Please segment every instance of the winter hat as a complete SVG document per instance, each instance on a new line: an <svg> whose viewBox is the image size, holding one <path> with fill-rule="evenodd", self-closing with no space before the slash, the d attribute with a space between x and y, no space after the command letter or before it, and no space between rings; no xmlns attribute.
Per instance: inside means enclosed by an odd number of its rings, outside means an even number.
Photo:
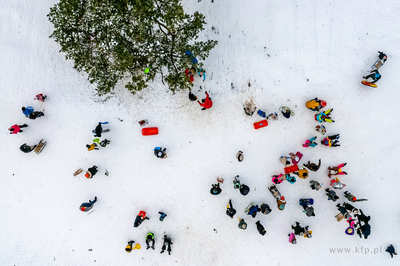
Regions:
<svg viewBox="0 0 400 266"><path fill-rule="evenodd" d="M356 201L357 200L356 197L351 198L354 200L352 201Z"/></svg>
<svg viewBox="0 0 400 266"><path fill-rule="evenodd" d="M80 211L85 211L86 209L86 208L82 206L80 209L82 210Z"/></svg>
<svg viewBox="0 0 400 266"><path fill-rule="evenodd" d="M285 197L283 196L279 199L281 200L285 200Z"/></svg>

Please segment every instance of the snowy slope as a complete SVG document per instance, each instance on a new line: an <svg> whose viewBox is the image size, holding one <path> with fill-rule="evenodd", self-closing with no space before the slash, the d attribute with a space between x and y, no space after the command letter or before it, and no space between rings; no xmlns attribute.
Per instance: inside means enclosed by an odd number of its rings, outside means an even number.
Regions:
<svg viewBox="0 0 400 266"><path fill-rule="evenodd" d="M386 265L396 263L384 251L390 242L398 247L399 215L397 206L390 204L396 201L400 182L396 175L400 151L397 141L399 104L399 93L396 87L397 70L400 66L397 60L400 4L396 1L222 1L187 1L184 6L189 13L198 10L204 14L208 23L202 37L216 39L219 43L206 60L207 79L204 83L197 77L193 91L201 98L207 90L215 103L212 109L203 112L197 103L188 101L187 92L170 93L159 81L133 97L121 87L107 100L96 96L94 89L82 73L78 73L59 51L59 47L50 37L52 26L45 15L57 1L0 0L0 67L1 125L4 142L0 151L0 192L1 265L199 265L337 265ZM323 190L313 192L308 185L311 179L324 183L324 190L329 182L325 168L347 162L345 169L349 174L341 179L353 194L368 201L353 204L371 216L372 234L367 240L344 234L347 222L335 222L336 204L327 200ZM295 184L283 183L278 188L288 201L285 211L279 212L267 188L271 183L271 175L284 171L278 157L299 150L304 154L301 163L322 161L321 169L305 180L298 179ZM317 124L313 117L315 113L305 108L304 102L317 96L327 101L335 123L326 125L329 135L341 133L339 148L302 148L303 140L319 134L313 130ZM245 116L241 105L250 97L255 100L259 109L276 112L282 104L295 110L296 116L290 119L283 118L262 129L254 130L252 124L262 118ZM382 78L376 90L360 85L361 78L377 58L378 50L386 52L390 58L381 69ZM91 132L99 121L109 121L110 132L103 135L112 141L105 149L88 152L84 146L94 138ZM289 228L296 220L313 231L313 239L298 238L298 245L288 243ZM274 211L267 216L260 214L254 219L244 214L243 210L251 201L268 203ZM21 153L18 148L23 143L34 144L43 138L49 143L41 155ZM227 217L224 210L230 198L239 215L249 224L246 232L237 228L238 220ZM297 203L301 197L314 197L316 217L308 218ZM145 118L150 121L149 126L159 126L160 135L144 137L136 121ZM28 105L45 112L45 117L30 121L21 114L21 107ZM82 174L73 178L72 173L79 168L87 169L93 165L99 166L100 172L88 181ZM231 182L236 174L252 191L245 197L234 190ZM160 254L164 231L173 238L172 255ZM225 178L221 195L211 196L209 191L217 176ZM79 205L98 196L93 214L79 212ZM7 128L16 123L26 123L30 126L21 134L9 136ZM134 218L140 210L146 210L150 219L137 228L133 228ZM146 250L144 240L149 231L156 234L156 250ZM152 154L155 146L167 147L168 159L160 160ZM143 249L126 253L124 249L130 238L140 243ZM257 232L255 223L258 219L265 227L268 233L263 237ZM49 96L45 103L33 101L34 96L41 91ZM351 248L350 254L332 254L331 248ZM245 160L240 164L235 157L237 150L244 151ZM163 223L158 220L159 210L169 214ZM360 247L372 251L377 248L378 253L361 254ZM344 201L343 190L338 192L340 204ZM104 175L105 168L111 173L108 177Z"/></svg>

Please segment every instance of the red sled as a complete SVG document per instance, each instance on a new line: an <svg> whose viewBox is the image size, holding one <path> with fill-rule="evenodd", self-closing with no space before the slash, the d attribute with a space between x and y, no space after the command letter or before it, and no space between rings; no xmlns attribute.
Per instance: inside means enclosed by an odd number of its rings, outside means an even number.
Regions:
<svg viewBox="0 0 400 266"><path fill-rule="evenodd" d="M262 120L258 122L255 122L253 125L255 130L256 129L257 129L268 126L268 124L267 120Z"/></svg>
<svg viewBox="0 0 400 266"><path fill-rule="evenodd" d="M288 174L293 172L297 172L299 169L298 165L291 165L293 166L286 167L284 168L285 174Z"/></svg>
<svg viewBox="0 0 400 266"><path fill-rule="evenodd" d="M142 135L144 136L153 135L157 135L158 133L158 128L156 127L150 127L146 128L143 128L142 131Z"/></svg>

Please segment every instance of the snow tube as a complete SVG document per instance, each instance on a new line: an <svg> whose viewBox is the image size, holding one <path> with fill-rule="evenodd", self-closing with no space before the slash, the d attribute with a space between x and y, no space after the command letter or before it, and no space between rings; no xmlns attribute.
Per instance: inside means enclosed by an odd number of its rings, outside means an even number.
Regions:
<svg viewBox="0 0 400 266"><path fill-rule="evenodd" d="M268 124L267 120L262 120L258 122L255 122L253 125L255 130L256 129L257 129L268 126Z"/></svg>
<svg viewBox="0 0 400 266"><path fill-rule="evenodd" d="M349 235L354 235L354 228L352 227L348 227L345 231L346 234Z"/></svg>
<svg viewBox="0 0 400 266"><path fill-rule="evenodd" d="M298 165L291 165L293 166L286 167L284 168L285 174L287 174L298 171L299 169Z"/></svg>
<svg viewBox="0 0 400 266"><path fill-rule="evenodd" d="M156 127L150 127L146 128L143 128L142 131L142 135L144 136L153 135L157 135L158 133L158 128Z"/></svg>

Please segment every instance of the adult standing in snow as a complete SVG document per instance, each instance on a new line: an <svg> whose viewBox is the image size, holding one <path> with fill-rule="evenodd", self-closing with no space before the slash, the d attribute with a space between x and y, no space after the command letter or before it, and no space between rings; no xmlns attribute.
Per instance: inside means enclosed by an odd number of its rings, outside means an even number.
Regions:
<svg viewBox="0 0 400 266"><path fill-rule="evenodd" d="M397 252L396 254L395 249L393 245L391 245L393 244L389 245L385 251L389 253L391 257L392 259L393 257L393 255L397 255Z"/></svg>
<svg viewBox="0 0 400 266"><path fill-rule="evenodd" d="M299 222L295 222L295 226L291 225L292 230L294 230L294 234L297 235L302 236L304 233L304 228L300 226L300 223Z"/></svg>
<svg viewBox="0 0 400 266"><path fill-rule="evenodd" d="M154 148L154 153L157 158L163 159L167 158L166 149L165 147L164 149L161 147L158 147Z"/></svg>
<svg viewBox="0 0 400 266"><path fill-rule="evenodd" d="M34 150L37 146L38 145L30 146L25 143L20 146L20 150L25 153L29 153Z"/></svg>
<svg viewBox="0 0 400 266"><path fill-rule="evenodd" d="M29 117L30 114L34 112L34 111L33 107L29 106L25 107L22 107L22 111L25 116L28 117Z"/></svg>
<svg viewBox="0 0 400 266"><path fill-rule="evenodd" d="M319 159L318 165L314 163L310 163L310 162L309 160L307 164L303 164L303 166L308 168L309 170L314 172L318 171L321 165L321 159Z"/></svg>
<svg viewBox="0 0 400 266"><path fill-rule="evenodd" d="M132 246L134 242L135 244L135 241L131 240L129 241L128 242L128 243L125 249L126 252L129 253L132 251Z"/></svg>
<svg viewBox="0 0 400 266"><path fill-rule="evenodd" d="M111 131L108 129L104 129L102 128L102 124L103 123L99 122L94 131L95 135L95 137L99 137L100 138L102 133L105 133ZM104 122L107 123L109 122Z"/></svg>
<svg viewBox="0 0 400 266"><path fill-rule="evenodd" d="M33 112L29 115L29 119L35 120L36 118L44 116L44 113L40 111L35 111Z"/></svg>
<svg viewBox="0 0 400 266"><path fill-rule="evenodd" d="M326 191L326 195L328 196L328 200L332 200L334 202L340 198L337 196L335 191L328 188L324 191Z"/></svg>
<svg viewBox="0 0 400 266"><path fill-rule="evenodd" d="M366 240L367 239L371 232L371 227L367 222L366 224L359 226L361 227L357 229L357 233L360 237L361 238L362 238L362 234Z"/></svg>
<svg viewBox="0 0 400 266"><path fill-rule="evenodd" d="M330 179L332 175L347 175L347 172L343 171L342 168L346 165L348 164L346 163L342 163L344 164L341 164L336 167L328 167L328 176Z"/></svg>
<svg viewBox="0 0 400 266"><path fill-rule="evenodd" d="M258 232L263 236L266 234L266 231L264 227L260 222L260 221L259 219L256 223Z"/></svg>
<svg viewBox="0 0 400 266"><path fill-rule="evenodd" d="M162 251L159 253L163 253L165 251L166 247L167 246L168 246L167 250L169 255L171 255L171 245L173 244L171 238L166 235L164 235L164 240L162 248Z"/></svg>
<svg viewBox="0 0 400 266"><path fill-rule="evenodd" d="M154 246L155 242L154 238L154 234L150 232L151 233L148 233L146 237L146 241L147 249L151 248L150 247L150 242L152 243L151 247L154 251Z"/></svg>
<svg viewBox="0 0 400 266"><path fill-rule="evenodd" d="M260 206L261 212L262 213L266 215L270 213L272 211L269 205L264 203Z"/></svg>
<svg viewBox="0 0 400 266"><path fill-rule="evenodd" d="M321 184L319 182L312 180L310 182L310 186L312 189L317 191L322 188Z"/></svg>
<svg viewBox="0 0 400 266"><path fill-rule="evenodd" d="M303 210L305 211L303 211L308 217L315 216L313 205L312 207L310 204L305 204L307 205L303 205Z"/></svg>
<svg viewBox="0 0 400 266"><path fill-rule="evenodd" d="M226 214L231 218L233 218L236 213L236 210L233 208L232 203L230 198L228 205L227 206Z"/></svg>
<svg viewBox="0 0 400 266"><path fill-rule="evenodd" d="M88 169L86 172L85 177L89 179L90 179L98 172L97 167L98 166L91 166L93 167L89 168Z"/></svg>
<svg viewBox="0 0 400 266"><path fill-rule="evenodd" d="M10 132L10 134L15 134L24 132L23 131L23 130L20 129L23 128L27 127L29 126L25 124L21 125L18 125L16 124L12 126L8 129Z"/></svg>
<svg viewBox="0 0 400 266"><path fill-rule="evenodd" d="M369 72L370 74L366 76L363 76L364 79L367 80L370 78L372 78L372 81L369 83L375 83L382 78L381 77L381 76L378 70L376 69L374 70L373 70Z"/></svg>
<svg viewBox="0 0 400 266"><path fill-rule="evenodd" d="M93 201L89 200L89 202L82 203L80 207L80 210L84 212L87 212L93 208L93 206L97 201L97 196L95 196L95 199Z"/></svg>
<svg viewBox="0 0 400 266"><path fill-rule="evenodd" d="M212 107L213 103L207 91L205 91L206 97L205 99L202 99L202 102L196 101L200 104L199 105L203 107L202 110L210 109Z"/></svg>
<svg viewBox="0 0 400 266"><path fill-rule="evenodd" d="M37 94L34 99L34 100L38 100L39 101L44 102L44 101L47 97L47 95L43 95L41 92L41 94Z"/></svg>

